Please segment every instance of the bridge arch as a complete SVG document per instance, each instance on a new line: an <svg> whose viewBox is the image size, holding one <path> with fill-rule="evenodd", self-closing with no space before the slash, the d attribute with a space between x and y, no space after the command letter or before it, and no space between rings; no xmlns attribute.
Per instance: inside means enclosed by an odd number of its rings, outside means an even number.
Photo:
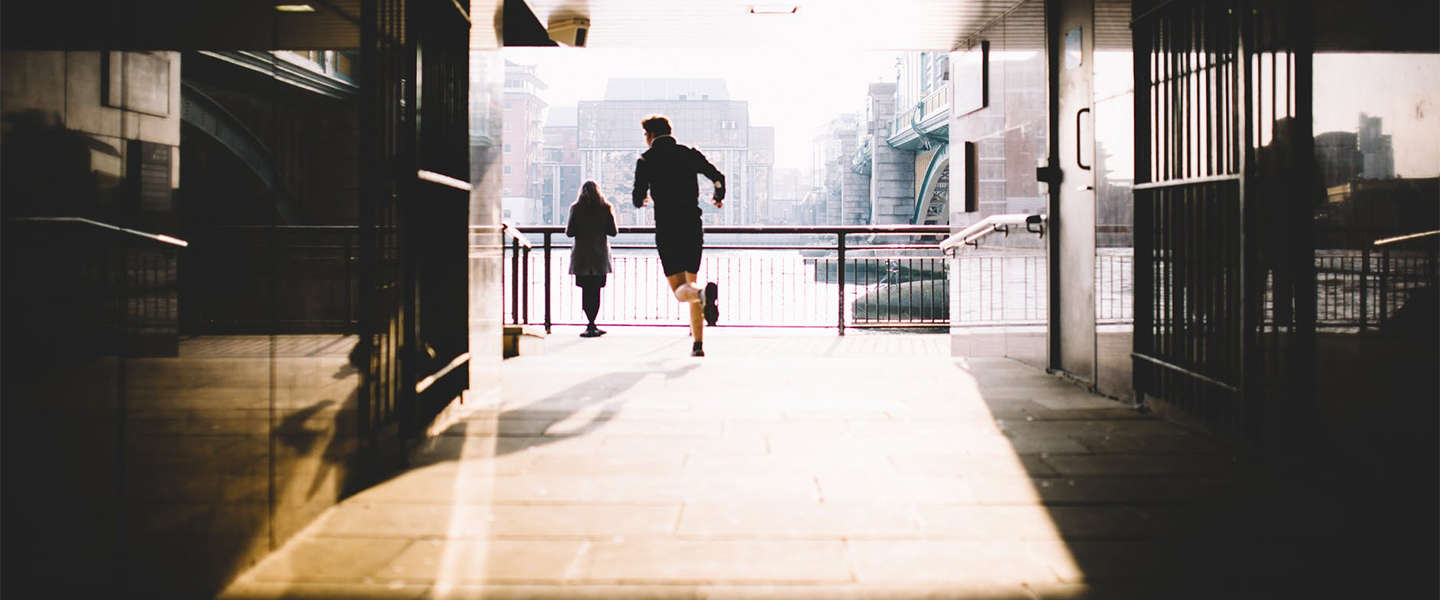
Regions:
<svg viewBox="0 0 1440 600"><path fill-rule="evenodd" d="M916 224L941 224L948 223L949 211L949 164L948 143L941 143L931 158L916 195L915 205L911 221Z"/></svg>

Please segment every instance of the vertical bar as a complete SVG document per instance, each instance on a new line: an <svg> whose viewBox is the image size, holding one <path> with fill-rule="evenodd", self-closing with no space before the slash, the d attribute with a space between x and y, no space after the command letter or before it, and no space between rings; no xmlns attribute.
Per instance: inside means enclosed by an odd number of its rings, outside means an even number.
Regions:
<svg viewBox="0 0 1440 600"><path fill-rule="evenodd" d="M1370 261L1370 247L1367 245L1362 247L1359 286L1359 330L1363 333L1367 331L1368 327L1368 298L1369 288L1368 283L1370 271L1369 265Z"/></svg>
<svg viewBox="0 0 1440 600"><path fill-rule="evenodd" d="M1256 247L1255 240L1248 230L1252 225L1249 192L1252 178L1255 174L1254 142L1256 101L1253 90L1255 62L1249 58L1254 41L1250 29L1253 19L1248 10L1237 10L1237 36L1234 52L1240 67L1233 80L1236 90L1235 117L1239 131L1237 164L1240 177L1237 188L1237 234L1233 251L1237 253L1240 291L1238 302L1241 312L1232 352L1237 358L1240 391L1236 400L1241 409L1236 417L1245 433L1254 441L1258 441L1261 410L1257 385L1259 374L1254 360L1258 352L1257 330L1260 318L1260 303L1263 299L1262 287L1254 276Z"/></svg>
<svg viewBox="0 0 1440 600"><path fill-rule="evenodd" d="M551 331L552 322L551 305L551 284L552 234L549 230L543 233L543 257L544 321L545 330L548 335Z"/></svg>
<svg viewBox="0 0 1440 600"><path fill-rule="evenodd" d="M1379 289L1379 312L1378 319L1379 325L1383 330L1387 323L1388 319L1388 296L1390 261L1390 256L1389 247L1382 248L1381 269L1378 285Z"/></svg>
<svg viewBox="0 0 1440 600"><path fill-rule="evenodd" d="M520 294L519 279L519 272L520 248L518 240L512 238L511 259L511 320L512 324L520 324L519 303Z"/></svg>
<svg viewBox="0 0 1440 600"><path fill-rule="evenodd" d="M1293 228L1290 243L1294 272L1291 279L1295 304L1294 316L1298 341L1297 351L1290 353L1291 365L1292 394L1298 395L1300 402L1289 404L1307 411L1315 400L1315 379L1312 374L1316 365L1316 307L1317 277L1315 271L1314 250L1315 246L1313 205L1301 190L1308 190L1317 177L1313 140L1313 71L1314 41L1307 13L1292 5L1287 8L1290 17L1285 19L1290 46L1287 52L1287 67L1290 57L1294 59L1293 81L1287 68L1287 110L1291 97L1290 82L1296 87L1295 110L1291 114L1294 140L1292 180L1288 186L1292 212L1290 223Z"/></svg>
<svg viewBox="0 0 1440 600"><path fill-rule="evenodd" d="M1193 106L1191 96L1193 81L1194 37L1193 18L1194 6L1192 5L1186 19L1182 20L1183 43L1179 75L1180 113L1181 123L1180 136L1181 169L1179 175L1187 178L1192 176L1194 141L1192 132L1193 118L1192 120Z"/></svg>
<svg viewBox="0 0 1440 600"><path fill-rule="evenodd" d="M838 300L837 325L838 335L843 336L845 331L845 283L846 278L845 274L846 258L846 234L842 231L837 233L837 257L838 273L837 277L838 285Z"/></svg>
<svg viewBox="0 0 1440 600"><path fill-rule="evenodd" d="M354 274L353 262L351 257L353 244L352 235L349 230L345 230L343 234L344 245L343 252L344 291L345 323L344 329L348 333L355 323L353 306L354 296L352 289Z"/></svg>
<svg viewBox="0 0 1440 600"><path fill-rule="evenodd" d="M529 294L531 286L531 281L529 277L529 270L531 249L527 247L522 250L523 255L520 262L521 267L521 271L517 278L520 283L521 295L520 303L521 307L521 317L524 324L529 324L529 318L528 314L529 304Z"/></svg>

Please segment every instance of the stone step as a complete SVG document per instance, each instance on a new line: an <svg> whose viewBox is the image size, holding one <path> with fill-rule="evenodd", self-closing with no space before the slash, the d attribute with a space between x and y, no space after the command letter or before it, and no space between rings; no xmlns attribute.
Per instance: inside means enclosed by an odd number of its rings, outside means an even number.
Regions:
<svg viewBox="0 0 1440 600"><path fill-rule="evenodd" d="M502 355L504 359L522 355L533 355L542 354L544 349L544 341L546 337L543 326L533 325L504 325Z"/></svg>

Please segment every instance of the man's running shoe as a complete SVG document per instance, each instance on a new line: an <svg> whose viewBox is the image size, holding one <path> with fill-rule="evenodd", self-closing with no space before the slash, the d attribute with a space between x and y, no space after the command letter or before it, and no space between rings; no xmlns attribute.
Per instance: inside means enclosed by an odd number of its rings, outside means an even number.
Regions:
<svg viewBox="0 0 1440 600"><path fill-rule="evenodd" d="M708 326L715 326L718 320L719 314L717 302L718 300L718 285L713 281L707 283L704 290L704 306L703 313Z"/></svg>

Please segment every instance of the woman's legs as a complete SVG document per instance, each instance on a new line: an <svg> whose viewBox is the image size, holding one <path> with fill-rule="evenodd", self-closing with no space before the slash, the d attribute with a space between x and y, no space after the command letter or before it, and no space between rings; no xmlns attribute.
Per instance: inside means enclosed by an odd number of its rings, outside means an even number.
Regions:
<svg viewBox="0 0 1440 600"><path fill-rule="evenodd" d="M582 287L582 309L588 320L588 327L592 328L595 327L595 322L600 305L600 293L601 287L590 285Z"/></svg>

